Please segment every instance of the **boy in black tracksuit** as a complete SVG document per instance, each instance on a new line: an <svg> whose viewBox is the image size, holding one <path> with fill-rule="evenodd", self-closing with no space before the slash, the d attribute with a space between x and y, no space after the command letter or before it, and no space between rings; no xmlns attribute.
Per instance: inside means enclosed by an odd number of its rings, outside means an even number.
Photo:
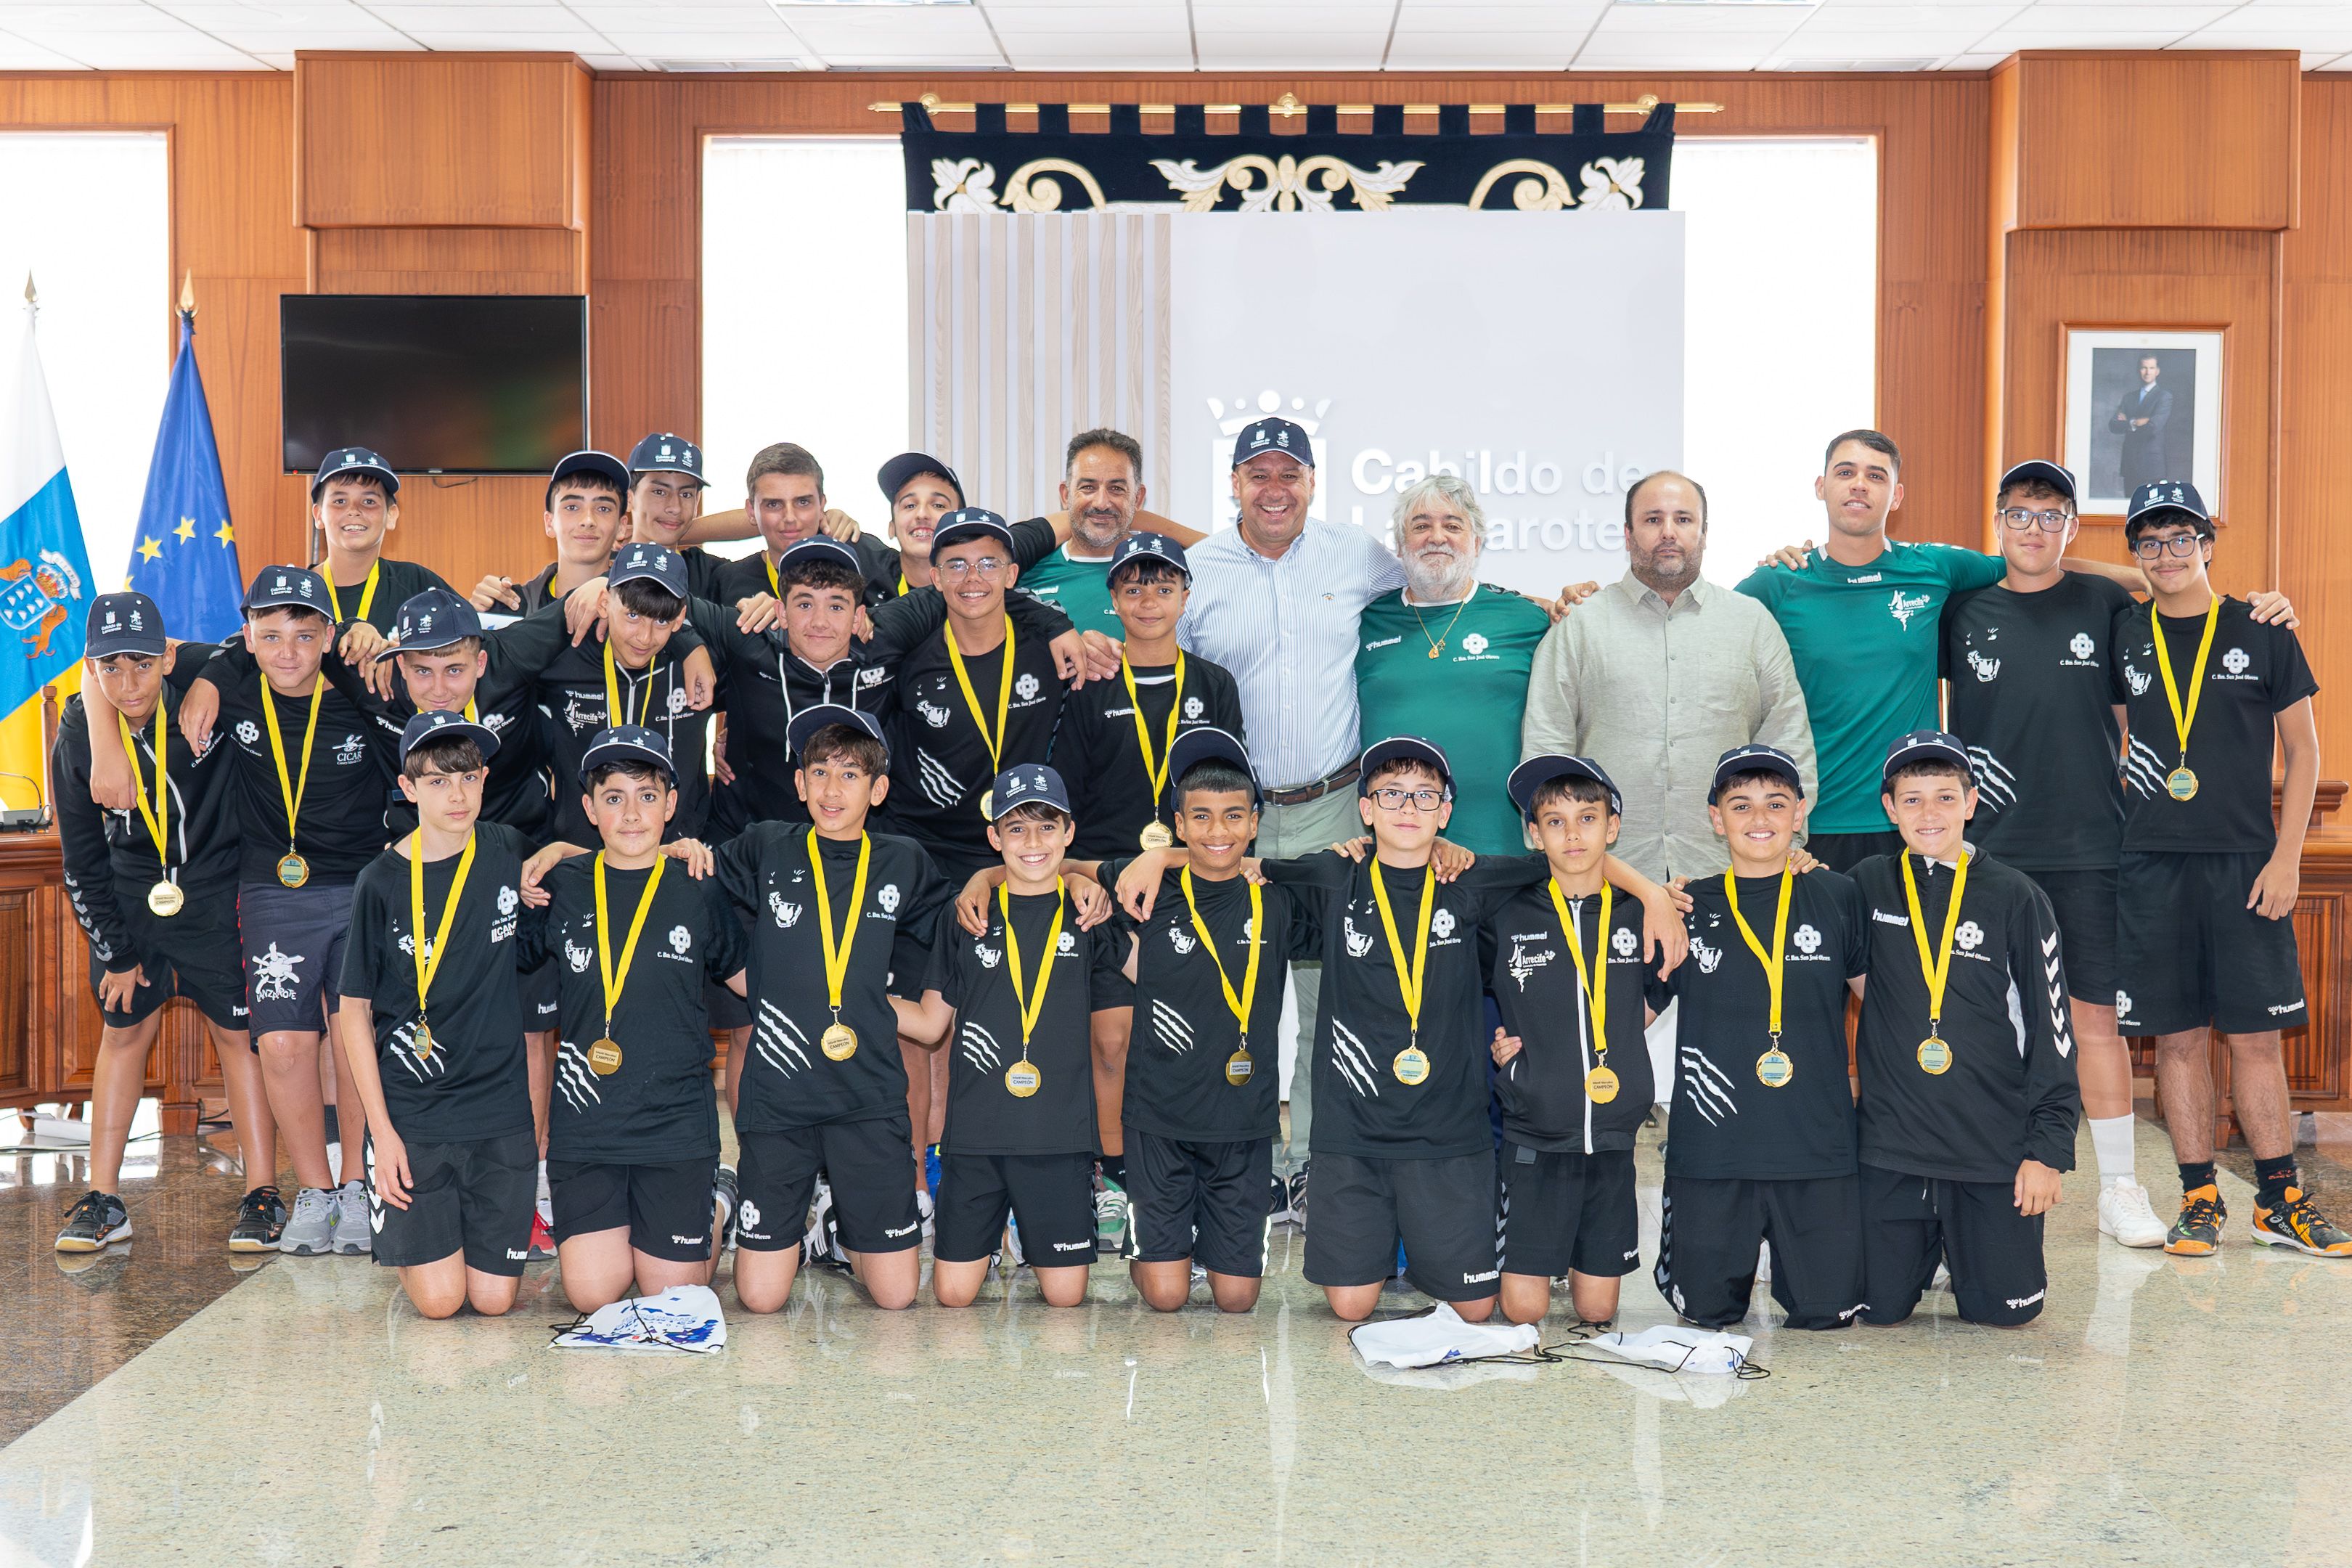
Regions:
<svg viewBox="0 0 2352 1568"><path fill-rule="evenodd" d="M1870 914L1869 971L1857 1043L1865 1321L1891 1325L1909 1317L1940 1259L1948 1263L1958 1316L1970 1322L2013 1328L2039 1315L2046 1292L2042 1215L2059 1200L2060 1173L2072 1167L2080 1106L2058 929L2047 897L2022 873L1972 851L1961 836L1977 799L1965 745L1951 735L1921 731L1897 739L1885 762L1883 800L1907 847L1905 855L1867 858L1852 872Z"/></svg>
<svg viewBox="0 0 2352 1568"><path fill-rule="evenodd" d="M1604 863L1620 827L1621 798L1603 770L1587 759L1542 754L1518 764L1507 786L1544 850L1541 884L1515 891L1486 918L1493 953L1490 984L1504 1019L1490 1046L1503 1123L1496 1229L1502 1310L1513 1323L1538 1322L1549 1311L1551 1279L1568 1275L1579 1320L1601 1325L1614 1320L1622 1279L1640 1263L1632 1149L1656 1096L1644 1031L1666 991L1644 958L1643 907L1609 882Z"/></svg>
<svg viewBox="0 0 2352 1568"><path fill-rule="evenodd" d="M1801 775L1793 757L1766 745L1729 750L1717 763L1709 812L1731 855L1725 876L1690 882L1689 956L1673 973L1670 989L1680 1003L1672 1135L1667 1142L1659 1251L1654 1273L1660 1292L1684 1319L1723 1330L1747 1316L1762 1242L1772 1245L1771 1292L1790 1328L1832 1329L1852 1322L1864 1302L1854 1106L1848 1077L1844 1019L1851 981L1867 972L1871 928L1853 881L1824 868L1794 876L1788 857L1804 816Z"/></svg>

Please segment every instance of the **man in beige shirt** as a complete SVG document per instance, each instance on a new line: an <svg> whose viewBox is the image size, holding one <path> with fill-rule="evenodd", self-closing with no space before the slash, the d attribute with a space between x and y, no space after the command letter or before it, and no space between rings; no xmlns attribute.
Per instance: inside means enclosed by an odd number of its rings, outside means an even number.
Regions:
<svg viewBox="0 0 2352 1568"><path fill-rule="evenodd" d="M1704 490L1682 474L1663 470L1641 479L1626 495L1628 573L1577 607L1552 628L1535 652L1522 731L1522 754L1561 753L1591 757L1624 792L1623 830L1616 853L1653 879L1719 874L1728 863L1727 852L1709 824L1706 799L1717 762L1724 751L1755 742L1773 745L1797 759L1809 799L1817 786L1814 750L1803 697L1783 633L1763 605L1700 578L1707 523Z"/></svg>

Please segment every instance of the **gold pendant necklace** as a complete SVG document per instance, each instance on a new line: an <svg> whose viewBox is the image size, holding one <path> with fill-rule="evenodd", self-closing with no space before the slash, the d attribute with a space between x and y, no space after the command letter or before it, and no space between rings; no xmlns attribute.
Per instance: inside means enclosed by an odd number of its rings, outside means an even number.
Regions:
<svg viewBox="0 0 2352 1568"><path fill-rule="evenodd" d="M1412 609L1425 639L1430 642L1428 658L1434 660L1442 656L1454 626L1475 595L1475 585L1471 595L1460 602L1441 636L1431 637L1424 616L1418 605L1407 605Z"/></svg>

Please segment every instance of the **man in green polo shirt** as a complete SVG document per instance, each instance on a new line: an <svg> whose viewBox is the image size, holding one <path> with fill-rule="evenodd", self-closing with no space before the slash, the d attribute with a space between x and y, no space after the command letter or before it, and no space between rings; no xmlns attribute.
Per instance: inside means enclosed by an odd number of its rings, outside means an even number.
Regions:
<svg viewBox="0 0 2352 1568"><path fill-rule="evenodd" d="M1022 574L1021 588L1037 598L1055 604L1080 631L1098 631L1114 639L1123 635L1108 584L1108 563L1118 544L1140 525L1190 546L1203 537L1198 532L1141 510L1146 496L1140 443L1122 432L1100 426L1073 437L1066 451L1066 476L1059 488L1060 507L1069 519L1070 533L1065 543Z"/></svg>
<svg viewBox="0 0 2352 1568"><path fill-rule="evenodd" d="M1451 475L1437 473L1404 489L1395 506L1397 542L1406 585L1375 599L1360 613L1356 666L1360 732L1367 736L1417 735L1434 742L1446 754L1461 784L1446 832L1448 837L1480 855L1514 856L1527 852L1521 819L1503 784L1517 763L1531 662L1552 621L1545 607L1511 591L1476 581L1485 534L1484 513L1471 486Z"/></svg>
<svg viewBox="0 0 2352 1568"><path fill-rule="evenodd" d="M1901 504L1900 456L1894 441L1877 431L1844 431L1830 443L1815 489L1827 513L1827 542L1791 565L1787 552L1738 584L1738 591L1761 602L1781 626L1805 699L1818 760L1820 794L1809 816L1807 849L1840 873L1868 856L1902 852L1879 800L1881 763L1889 741L1908 731L1938 729L1937 679L1940 617L1950 597L1997 583L2007 570L2000 556L1946 544L1888 541L1886 520ZM2071 556L2062 563L2068 570L2095 573L2145 592L2145 579L2137 570Z"/></svg>

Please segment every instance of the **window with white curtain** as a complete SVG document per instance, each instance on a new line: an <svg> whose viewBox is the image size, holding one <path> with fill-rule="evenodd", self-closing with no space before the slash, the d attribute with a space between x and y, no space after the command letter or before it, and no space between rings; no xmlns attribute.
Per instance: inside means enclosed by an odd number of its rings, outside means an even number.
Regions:
<svg viewBox="0 0 2352 1568"><path fill-rule="evenodd" d="M125 574L166 387L176 328L171 312L177 284L171 277L168 143L162 132L0 132L0 374L14 381L22 333L23 294L28 273L37 288L39 350L93 574L104 590L119 586Z"/></svg>

